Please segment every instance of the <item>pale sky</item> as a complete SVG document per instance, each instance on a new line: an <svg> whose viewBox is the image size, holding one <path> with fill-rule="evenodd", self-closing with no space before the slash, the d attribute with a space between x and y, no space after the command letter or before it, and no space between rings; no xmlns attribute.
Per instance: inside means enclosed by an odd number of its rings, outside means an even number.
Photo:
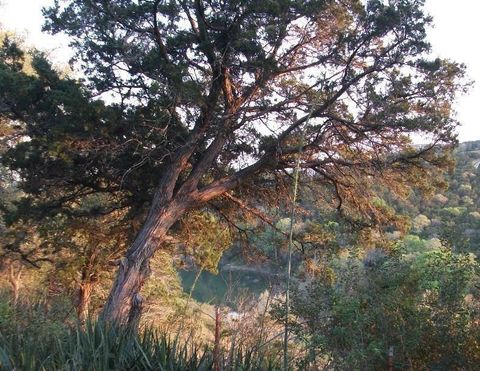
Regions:
<svg viewBox="0 0 480 371"><path fill-rule="evenodd" d="M426 0L426 6L427 12L434 17L435 26L429 33L429 39L432 44L434 56L446 57L466 64L469 78L477 82L467 95L459 98L455 108L458 113L457 117L462 124L459 130L459 141L480 140L480 119L478 115L480 108L480 28L478 18L480 11L480 0ZM49 52L56 61L61 64L67 63L72 54L67 46L68 42L66 37L41 34L41 26L43 22L41 11L42 6L51 4L54 0L0 0L0 24L3 29L13 31L24 36L28 43Z"/></svg>

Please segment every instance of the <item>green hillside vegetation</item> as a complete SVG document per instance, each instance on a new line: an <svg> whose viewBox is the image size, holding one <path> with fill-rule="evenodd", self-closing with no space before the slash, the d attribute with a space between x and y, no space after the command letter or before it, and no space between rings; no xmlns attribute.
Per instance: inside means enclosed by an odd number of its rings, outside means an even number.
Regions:
<svg viewBox="0 0 480 371"><path fill-rule="evenodd" d="M418 202L418 198L412 197L411 201L407 206L407 214L413 217L413 224L412 233L422 238L436 238L456 252L470 252L478 256L479 229L478 228L480 220L478 213L480 202L478 192L479 186L478 167L480 155L478 142L461 143L455 154L456 166L448 180L449 187L446 191L437 193L427 200Z"/></svg>

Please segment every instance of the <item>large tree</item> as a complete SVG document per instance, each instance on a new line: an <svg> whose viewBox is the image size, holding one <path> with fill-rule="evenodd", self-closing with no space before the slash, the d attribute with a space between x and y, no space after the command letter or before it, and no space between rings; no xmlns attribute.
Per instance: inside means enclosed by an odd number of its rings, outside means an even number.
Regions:
<svg viewBox="0 0 480 371"><path fill-rule="evenodd" d="M330 198L340 208L361 209L367 217L375 217L370 189L383 180L394 186L404 183L420 172L442 166L437 145L453 143L456 123L451 117L451 103L462 86L463 67L447 60L429 59L426 29L431 19L422 12L423 0L362 1L358 0L287 0L267 1L245 0L156 0L146 1L65 0L45 10L46 30L70 35L85 81L78 82L58 76L40 55L34 61L37 76L25 77L16 66L19 56L4 54L0 99L2 115L23 123L29 139L7 153L6 163L21 174L25 191L35 194L35 201L25 201L23 209L31 210L42 201L56 199L47 210L62 209L74 214L73 202L94 193L110 193L111 207L96 211L105 214L116 208L128 208L134 214L146 209L144 223L122 261L104 311L105 319L123 324L135 323L141 311L140 289L149 275L149 262L153 254L167 241L170 228L190 210L202 207L223 197L247 209L245 197L261 198L277 175L288 177L298 157L301 166L332 190ZM413 147L408 137L414 133L426 134L432 145Z"/></svg>

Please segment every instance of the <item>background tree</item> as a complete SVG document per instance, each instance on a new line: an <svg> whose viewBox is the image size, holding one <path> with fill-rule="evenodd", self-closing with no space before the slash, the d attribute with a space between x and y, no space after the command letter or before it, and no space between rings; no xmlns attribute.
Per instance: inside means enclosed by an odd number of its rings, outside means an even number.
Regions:
<svg viewBox="0 0 480 371"><path fill-rule="evenodd" d="M128 224L118 221L122 219L120 213L116 212L104 217L88 218L70 218L60 214L52 218L45 218L39 231L42 243L39 248L50 256L55 256L52 260L53 266L50 276L67 291L62 294L69 293L73 299L78 319L84 323L91 313L90 309L92 299L105 299L102 288L106 282L110 282L112 272L118 260L124 252L127 244L131 239L132 227ZM93 202L98 204L99 200Z"/></svg>
<svg viewBox="0 0 480 371"><path fill-rule="evenodd" d="M329 200L339 208L375 221L378 216L371 204L376 184L386 182L393 188L445 164L435 145L452 143L456 122L451 119L451 102L462 87L463 67L446 60L428 60L429 45L425 38L430 18L422 12L423 0L361 1L310 0L306 1L165 1L157 0L134 3L97 0L68 0L45 10L47 31L68 33L87 80L83 83L59 77L40 55L32 62L37 76L26 76L17 68L18 58L4 48L0 76L2 116L21 121L30 140L17 146L6 155L5 163L21 174L23 190L35 197L24 202L24 210L49 203L48 211L64 208L92 193L110 193L116 201L112 207L129 209L133 213L145 213L145 222L121 263L116 280L104 310L105 319L122 323L135 322L141 311L140 289L149 275L149 259L164 244L169 230L186 212L228 195L229 201L262 196L264 187L278 174L288 175L296 155L301 154L301 167L309 170L332 191ZM410 133L428 134L432 144L422 148L410 146Z"/></svg>

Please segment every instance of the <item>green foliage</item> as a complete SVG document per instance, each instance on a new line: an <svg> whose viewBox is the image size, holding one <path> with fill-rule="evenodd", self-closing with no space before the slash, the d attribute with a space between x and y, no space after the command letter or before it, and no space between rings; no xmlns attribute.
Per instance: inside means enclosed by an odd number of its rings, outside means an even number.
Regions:
<svg viewBox="0 0 480 371"><path fill-rule="evenodd" d="M400 246L393 255L377 250L369 251L363 260L353 257L338 259L331 266L336 276L332 282L319 277L310 284L307 289L297 291L294 302L294 312L302 321L297 328L297 335L304 339L311 354L328 358L335 367L341 369L380 369L384 367L389 346L393 346L395 350L395 367L399 369L473 369L479 360L478 314L479 296L476 287L480 279L478 262L470 255L455 254L447 249L435 247L428 249L418 245L421 241L417 240L415 248L410 241L407 248Z"/></svg>
<svg viewBox="0 0 480 371"><path fill-rule="evenodd" d="M182 225L180 238L185 241L188 256L190 256L194 259L195 263L199 269L206 270L214 273L218 273L218 265L224 251L232 246L232 237L230 228L219 220L215 215L209 212L204 212L199 211L189 213L182 221Z"/></svg>
<svg viewBox="0 0 480 371"><path fill-rule="evenodd" d="M37 52L26 53L15 43L6 38L0 51L0 101L11 108L1 113L2 132L12 122L16 122L15 136L23 140L11 141L2 157L2 163L18 175L17 186L26 192L24 201L17 201L17 212L10 216L10 220L39 218L59 212L77 215L76 202L87 204L86 198L96 193L100 198L115 197L114 205L118 210L129 205L141 209L158 179L158 172L152 171L152 167L158 167L160 158L171 151L173 143L165 140L166 130L172 129L175 133L173 140L181 135L178 128L174 129L171 120L164 129L164 123L157 122L153 127L150 123L163 115L162 110L156 103L123 112L123 106L114 104L108 106L101 101L93 99L81 83L63 75L53 68L45 56ZM112 207L111 202L94 209L82 210L82 215L107 213ZM139 138L153 141L138 147ZM134 169L141 178L133 179L129 174ZM33 69L32 73L24 71L27 67Z"/></svg>

